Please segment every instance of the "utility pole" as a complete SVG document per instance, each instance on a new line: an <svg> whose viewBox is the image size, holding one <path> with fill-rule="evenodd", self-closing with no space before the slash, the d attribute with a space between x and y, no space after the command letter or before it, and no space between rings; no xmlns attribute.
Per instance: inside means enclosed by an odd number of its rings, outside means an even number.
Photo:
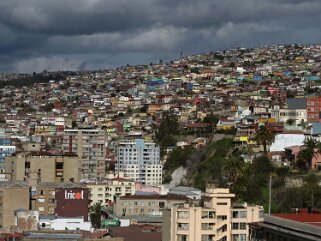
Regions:
<svg viewBox="0 0 321 241"><path fill-rule="evenodd" d="M269 205L268 214L271 215L271 209L272 195L272 175L270 175L269 182Z"/></svg>

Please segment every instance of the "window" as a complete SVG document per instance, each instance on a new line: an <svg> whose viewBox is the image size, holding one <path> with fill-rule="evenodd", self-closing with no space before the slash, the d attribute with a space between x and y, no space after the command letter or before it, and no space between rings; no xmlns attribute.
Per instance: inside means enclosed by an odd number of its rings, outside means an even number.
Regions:
<svg viewBox="0 0 321 241"><path fill-rule="evenodd" d="M214 226L214 223L202 223L201 227L203 231L204 230L213 230Z"/></svg>
<svg viewBox="0 0 321 241"><path fill-rule="evenodd" d="M165 207L165 203L163 202L159 202L159 208L164 208Z"/></svg>
<svg viewBox="0 0 321 241"><path fill-rule="evenodd" d="M246 218L247 216L247 215L246 211L240 211L239 214L239 218Z"/></svg>
<svg viewBox="0 0 321 241"><path fill-rule="evenodd" d="M201 241L212 241L214 236L214 235L203 234L201 237Z"/></svg>
<svg viewBox="0 0 321 241"><path fill-rule="evenodd" d="M177 240L180 241L189 241L188 236L189 235L177 235Z"/></svg>
<svg viewBox="0 0 321 241"><path fill-rule="evenodd" d="M240 229L242 230L246 230L246 223L240 223Z"/></svg>
<svg viewBox="0 0 321 241"><path fill-rule="evenodd" d="M183 230L187 231L189 228L189 224L187 223L178 223L178 230Z"/></svg>
<svg viewBox="0 0 321 241"><path fill-rule="evenodd" d="M63 169L63 163L61 162L57 162L56 165L56 169Z"/></svg>
<svg viewBox="0 0 321 241"><path fill-rule="evenodd" d="M235 218L246 218L247 214L246 216L246 211L233 211L232 213L232 217Z"/></svg>
<svg viewBox="0 0 321 241"><path fill-rule="evenodd" d="M239 228L239 223L232 223L232 229L234 230L238 230Z"/></svg>
<svg viewBox="0 0 321 241"><path fill-rule="evenodd" d="M227 205L227 203L225 202L218 202L217 205Z"/></svg>
<svg viewBox="0 0 321 241"><path fill-rule="evenodd" d="M180 219L182 219L180 218L184 219L189 217L189 212L187 211L178 211L177 215L179 220Z"/></svg>
<svg viewBox="0 0 321 241"><path fill-rule="evenodd" d="M216 217L214 216L216 216L214 211L202 211L202 219L208 218L212 219Z"/></svg>
<svg viewBox="0 0 321 241"><path fill-rule="evenodd" d="M233 211L232 214L233 219L234 218L238 218L238 211Z"/></svg>
<svg viewBox="0 0 321 241"><path fill-rule="evenodd" d="M244 234L240 234L239 239L239 241L246 241L247 239L246 240L246 235Z"/></svg>

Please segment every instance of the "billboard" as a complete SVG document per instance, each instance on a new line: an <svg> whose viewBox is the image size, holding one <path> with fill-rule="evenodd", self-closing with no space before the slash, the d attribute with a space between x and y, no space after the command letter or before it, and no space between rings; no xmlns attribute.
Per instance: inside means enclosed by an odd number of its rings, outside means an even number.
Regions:
<svg viewBox="0 0 321 241"><path fill-rule="evenodd" d="M85 188L57 188L55 193L56 205L55 213L60 216L65 217L78 217L83 216L85 221L88 221L89 205L89 190Z"/></svg>

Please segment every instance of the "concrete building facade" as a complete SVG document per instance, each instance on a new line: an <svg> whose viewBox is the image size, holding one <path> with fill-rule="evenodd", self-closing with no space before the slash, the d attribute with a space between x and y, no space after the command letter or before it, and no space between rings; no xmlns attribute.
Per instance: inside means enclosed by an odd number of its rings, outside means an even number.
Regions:
<svg viewBox="0 0 321 241"><path fill-rule="evenodd" d="M107 138L105 130L95 129L64 129L63 146L63 152L72 152L76 153L81 160L82 178L92 180L100 180L105 177L106 171L106 164L105 160L106 154L106 148L105 144Z"/></svg>
<svg viewBox="0 0 321 241"><path fill-rule="evenodd" d="M163 240L168 241L244 241L248 240L249 234L247 223L261 221L263 218L263 207L259 206L249 206L245 204L242 205L232 206L232 199L236 196L228 191L230 189L214 189L208 188L204 196L204 206L197 206L187 203L178 205L174 205L171 209L166 212L163 218L164 227L163 228Z"/></svg>
<svg viewBox="0 0 321 241"><path fill-rule="evenodd" d="M111 177L103 181L89 182L83 183L89 188L90 192L90 199L93 204L99 202L104 206L109 206L114 202L115 202L116 197L119 196L131 195L135 194L135 182L129 179L121 177L115 176L117 177Z"/></svg>
<svg viewBox="0 0 321 241"><path fill-rule="evenodd" d="M56 207L55 200L55 190L58 186L59 184L55 182L40 182L36 187L36 189L31 191L31 204L32 210L38 211L40 215L53 215L55 212L55 205Z"/></svg>
<svg viewBox="0 0 321 241"><path fill-rule="evenodd" d="M15 210L19 209L23 209L28 210L30 205L29 187L26 182L15 182L5 181L0 183L0 228L9 228L12 226L16 226Z"/></svg>
<svg viewBox="0 0 321 241"><path fill-rule="evenodd" d="M40 151L34 152L25 152L23 151L11 156L6 157L6 178L11 181L26 180L30 185L34 187L40 182L61 182L64 180L68 180L72 178L74 181L78 182L80 178L80 163L79 158L75 155L71 153L62 155L53 155L49 153Z"/></svg>
<svg viewBox="0 0 321 241"><path fill-rule="evenodd" d="M162 182L162 166L160 163L160 147L153 142L147 142L142 139L136 139L134 140L129 140L123 141L118 144L117 151L117 162L115 168L116 173L123 172L127 178L129 178L147 185L160 185Z"/></svg>
<svg viewBox="0 0 321 241"><path fill-rule="evenodd" d="M160 217L163 215L163 211L170 208L176 204L180 204L185 203L188 199L187 197L178 195L163 195L154 194L150 195L135 195L119 197L116 197L116 201L114 211L115 216L133 218L140 216L156 216Z"/></svg>

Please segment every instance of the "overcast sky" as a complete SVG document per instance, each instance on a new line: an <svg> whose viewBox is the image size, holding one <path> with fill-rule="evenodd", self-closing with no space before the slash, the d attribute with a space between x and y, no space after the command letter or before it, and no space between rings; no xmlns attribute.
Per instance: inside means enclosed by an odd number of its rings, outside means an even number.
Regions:
<svg viewBox="0 0 321 241"><path fill-rule="evenodd" d="M58 70L101 69L129 64L134 64L155 62L161 59L166 60L177 59L181 51L185 55L244 46L242 47L260 46L264 44L305 43L321 43L321 0L315 0L139 0L0 0L0 71L7 72L39 72L45 69L49 71Z"/></svg>

